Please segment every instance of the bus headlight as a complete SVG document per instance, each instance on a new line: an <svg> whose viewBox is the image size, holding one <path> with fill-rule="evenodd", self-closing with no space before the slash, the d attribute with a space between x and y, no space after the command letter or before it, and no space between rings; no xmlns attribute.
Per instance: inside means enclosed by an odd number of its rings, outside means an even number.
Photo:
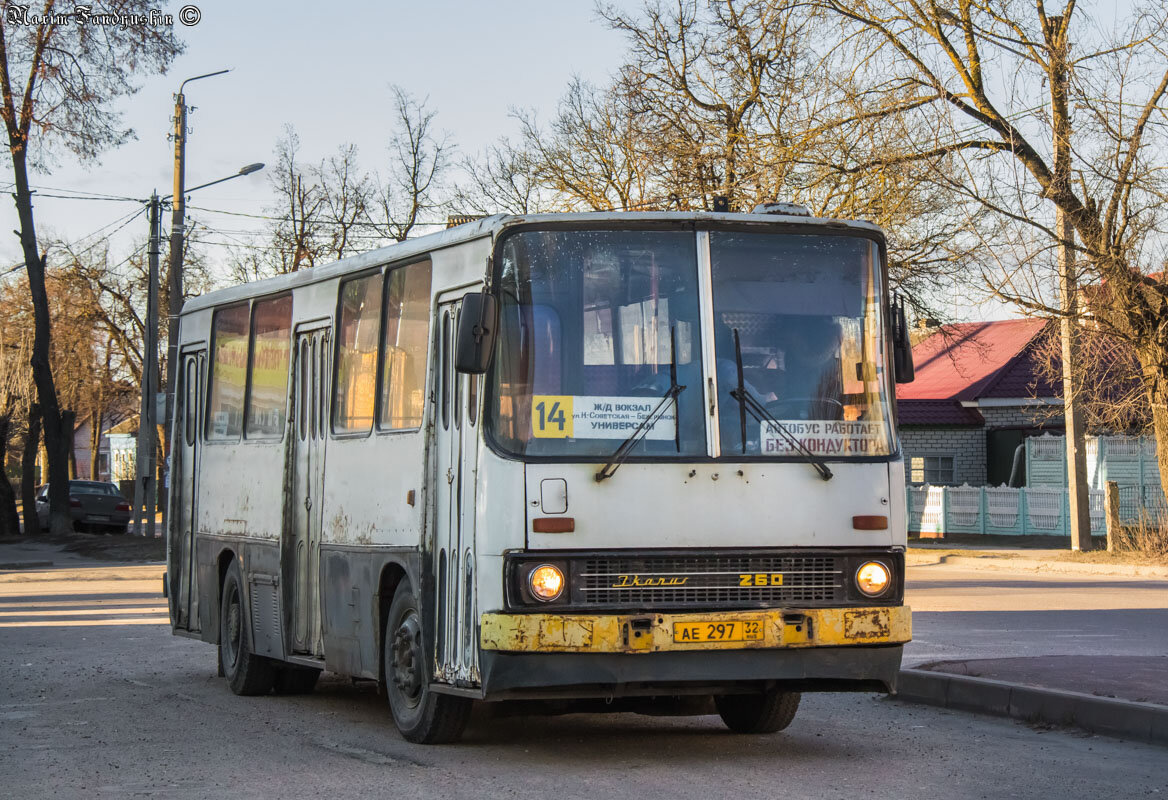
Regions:
<svg viewBox="0 0 1168 800"><path fill-rule="evenodd" d="M882 563L875 561L869 561L860 566L856 573L855 579L857 586L862 593L870 597L875 597L884 593L889 587L891 583L891 575L889 569Z"/></svg>
<svg viewBox="0 0 1168 800"><path fill-rule="evenodd" d="M528 578L528 584L531 595L540 601L549 602L556 600L562 593L565 585L564 574L558 567L548 564L543 564L530 571Z"/></svg>

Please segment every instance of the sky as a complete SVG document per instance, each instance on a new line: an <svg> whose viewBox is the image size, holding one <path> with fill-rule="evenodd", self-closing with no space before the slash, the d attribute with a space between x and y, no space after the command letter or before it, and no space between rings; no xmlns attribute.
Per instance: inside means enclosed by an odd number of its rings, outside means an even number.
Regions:
<svg viewBox="0 0 1168 800"><path fill-rule="evenodd" d="M246 3L194 0L201 17L195 26L174 25L187 47L166 75L146 77L137 93L116 105L138 138L104 154L99 163L82 165L64 151L50 174L35 173L30 181L45 194L60 188L147 199L153 190L170 195L173 179L172 119L175 93L184 79L230 67L232 72L187 85L187 103L197 108L189 118L186 185L190 187L236 173L241 166L258 161L274 166L273 150L287 123L295 126L306 162L318 162L344 143L356 143L363 169L383 168L394 119L390 84L399 85L437 112L436 124L468 155L518 128L508 116L511 107L532 108L548 116L574 75L603 84L620 64L625 41L596 17L592 0L466 2L459 0L322 4L303 1ZM135 204L43 198L35 202L37 232L75 241L137 210ZM273 199L266 170L191 194L190 205L262 215ZM24 260L14 230L19 227L13 203L0 203L0 272ZM121 258L149 233L144 215L114 234L111 258ZM216 227L237 230L263 224L258 220L192 212ZM157 7L176 16L186 2L160 3ZM0 188L11 189L10 176L0 175ZM636 8L634 0L621 0L615 5Z"/></svg>
<svg viewBox="0 0 1168 800"><path fill-rule="evenodd" d="M229 67L232 72L187 85L187 103L196 107L189 119L186 178L188 187L231 175L248 163L267 162L269 169L193 193L189 205L244 214L268 214L274 199L268 176L274 165L274 147L288 123L300 136L303 161L316 164L346 142L356 144L362 169L386 171L388 142L394 126L390 84L398 85L437 112L436 123L458 146L460 154L474 154L500 137L518 133L509 113L513 108L534 109L546 120L574 75L601 85L621 66L626 40L597 17L593 0L400 1L327 5L300 0L246 3L196 0L198 24L174 27L187 46L166 75L142 77L140 91L116 104L137 137L90 164L79 164L65 151L50 173L34 173L32 183L43 195L66 189L146 199L155 188L164 196L173 190L173 146L169 140L174 95L183 79ZM111 264L124 259L148 235L145 215L121 224L140 204L40 197L35 204L37 230L43 241L56 236L84 247L97 240L87 235L112 231ZM0 274L24 261L13 229L19 227L12 202L0 204ZM229 233L199 238L238 244L240 230L260 228L263 221L191 210L188 217ZM998 319L1018 314L995 303L973 305L956 286L952 297L943 299L952 319ZM185 2L159 2L158 8L179 17ZM203 245L213 263L226 256L226 247ZM629 11L638 8L641 0L613 0L612 4ZM0 192L11 189L10 178L0 173ZM170 214L163 213L165 237Z"/></svg>

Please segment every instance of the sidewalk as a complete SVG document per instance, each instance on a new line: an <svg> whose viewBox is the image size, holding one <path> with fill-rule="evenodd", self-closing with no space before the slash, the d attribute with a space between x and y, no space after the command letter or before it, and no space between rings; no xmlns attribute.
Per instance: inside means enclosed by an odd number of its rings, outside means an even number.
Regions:
<svg viewBox="0 0 1168 800"><path fill-rule="evenodd" d="M915 545L910 546L906 555L906 565L914 566L942 563L985 569L997 569L1013 571L1040 571L1087 575L1111 575L1168 579L1168 565L1095 562L1066 561L1067 550L1033 548L981 547L974 545Z"/></svg>
<svg viewBox="0 0 1168 800"><path fill-rule="evenodd" d="M914 608L914 642L908 647L898 689L898 699L960 710L1006 716L1033 723L1074 726L1092 732L1168 745L1168 569L1115 570L1126 565L1079 564L1045 559L1043 551L1025 550L974 556L939 556L922 552L910 553L907 600Z"/></svg>

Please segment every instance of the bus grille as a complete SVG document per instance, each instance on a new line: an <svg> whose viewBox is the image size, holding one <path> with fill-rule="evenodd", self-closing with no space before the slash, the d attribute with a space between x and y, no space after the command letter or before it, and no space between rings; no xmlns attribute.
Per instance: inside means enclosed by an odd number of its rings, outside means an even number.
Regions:
<svg viewBox="0 0 1168 800"><path fill-rule="evenodd" d="M575 602L591 606L655 607L771 607L793 605L830 605L845 602L843 559L832 555L745 555L720 557L694 556L627 558L586 558L576 574Z"/></svg>

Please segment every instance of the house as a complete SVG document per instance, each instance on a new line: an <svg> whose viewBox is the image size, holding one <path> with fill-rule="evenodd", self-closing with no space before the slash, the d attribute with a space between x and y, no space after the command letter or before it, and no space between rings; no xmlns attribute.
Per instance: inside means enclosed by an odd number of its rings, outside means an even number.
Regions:
<svg viewBox="0 0 1168 800"><path fill-rule="evenodd" d="M906 479L910 484L944 484L997 485L1009 482L1016 449L1027 436L1063 432L1061 388L1042 367L1057 336L1057 326L1044 319L1020 319L993 322L959 323L941 326L913 347L916 381L897 387L898 427L905 457Z"/></svg>

